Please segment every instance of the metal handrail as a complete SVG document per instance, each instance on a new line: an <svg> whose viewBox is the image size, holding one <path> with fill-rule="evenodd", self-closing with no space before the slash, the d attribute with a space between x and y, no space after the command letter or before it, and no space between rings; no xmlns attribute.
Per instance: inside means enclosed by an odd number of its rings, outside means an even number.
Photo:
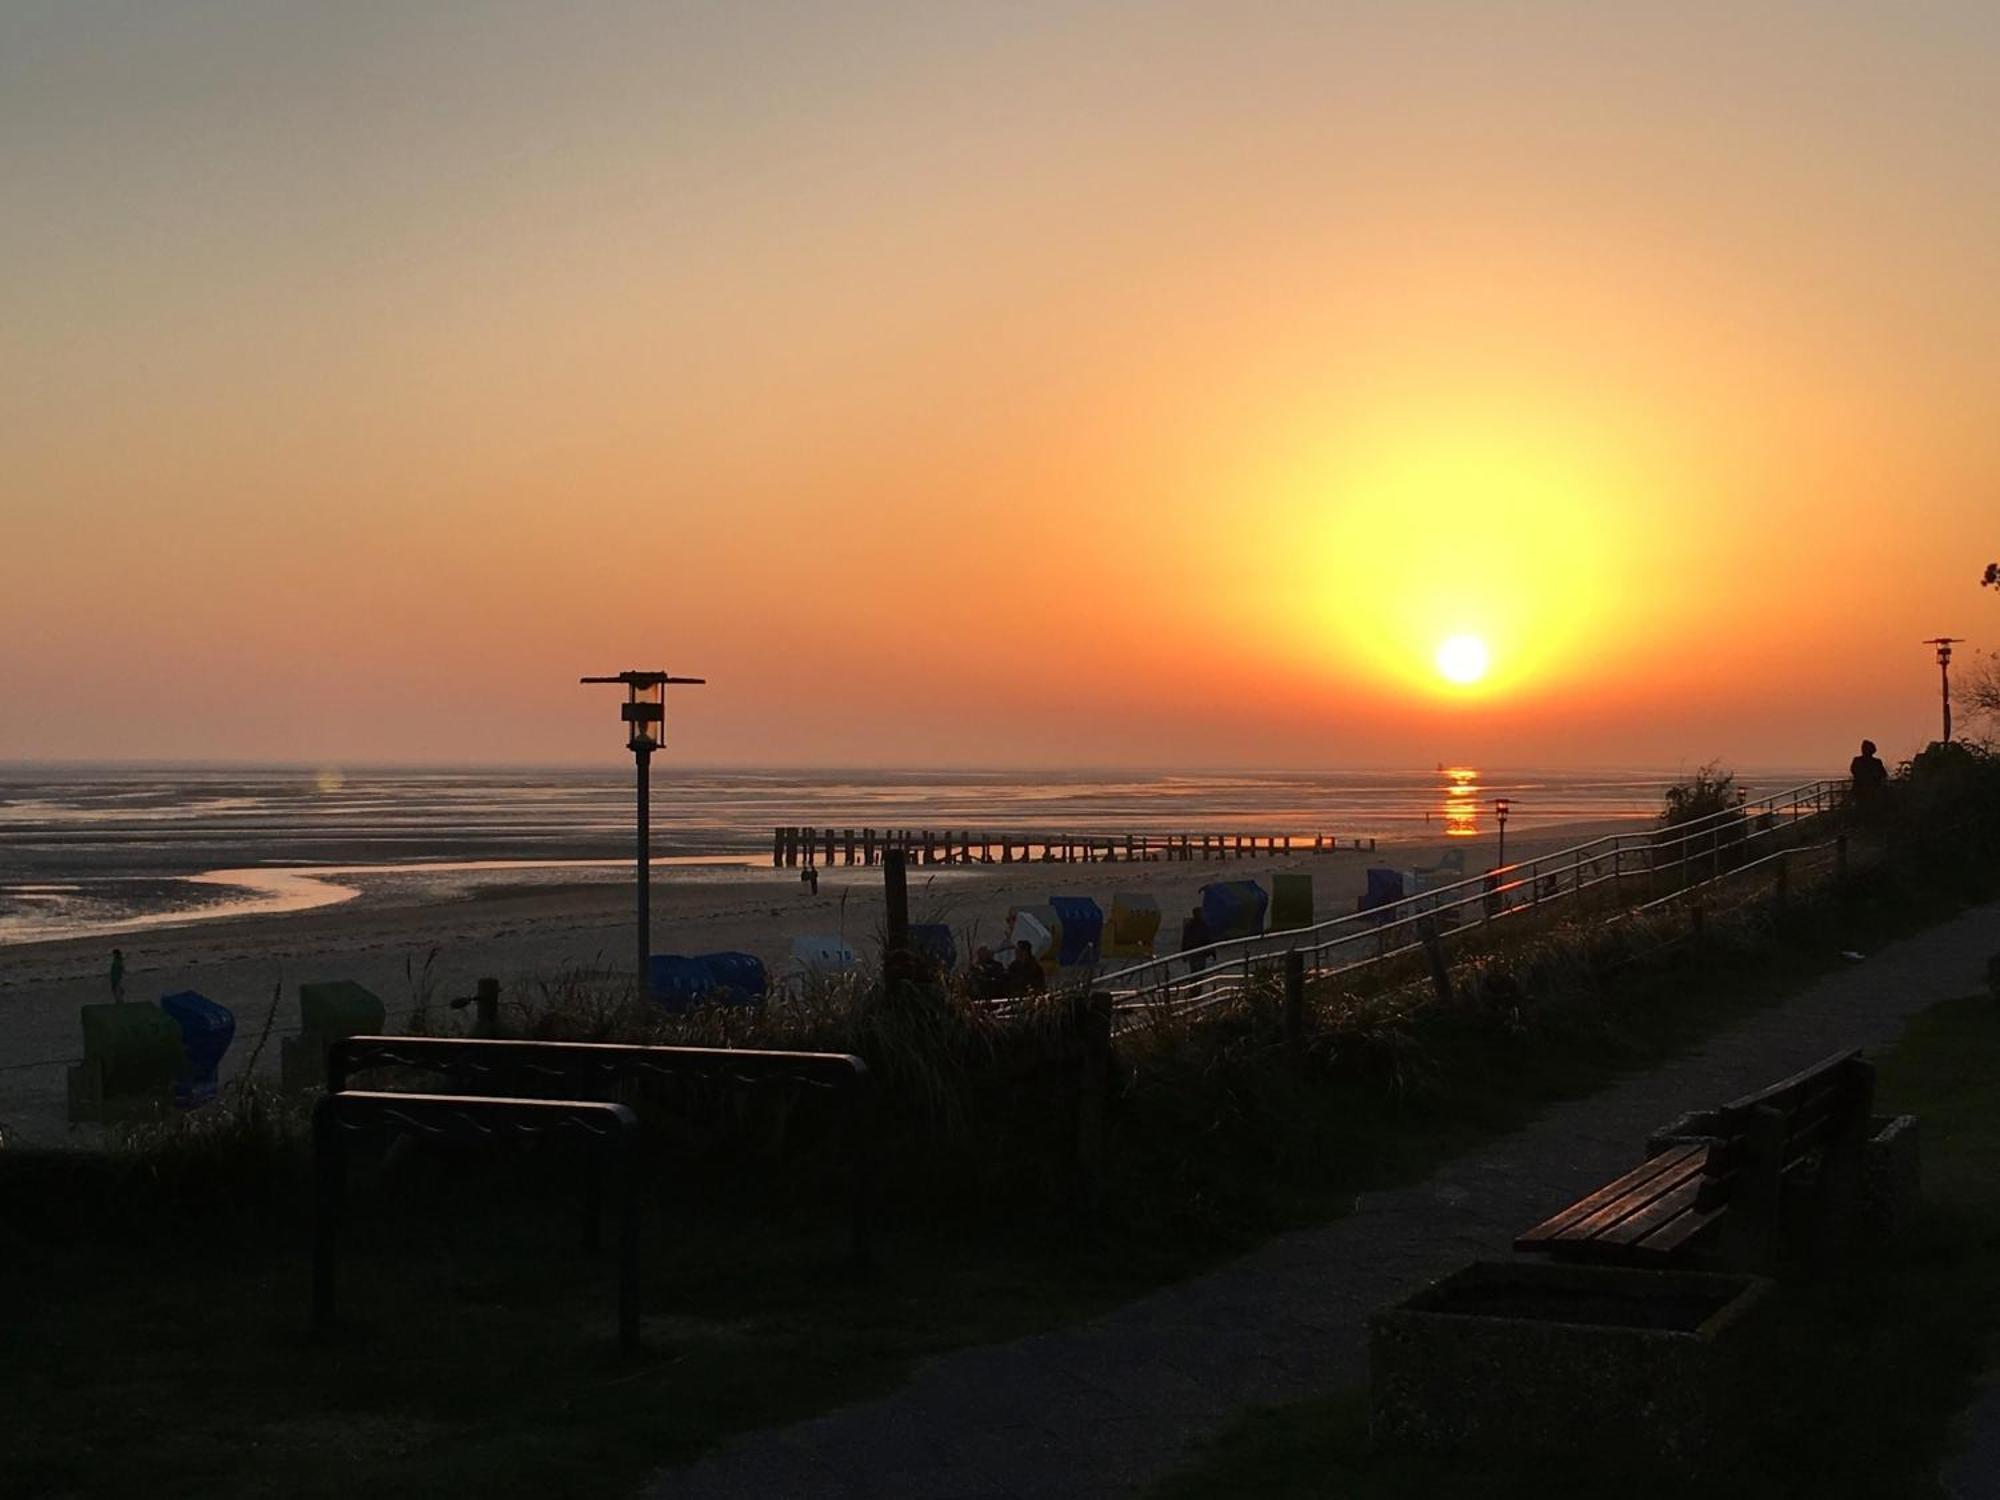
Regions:
<svg viewBox="0 0 2000 1500"><path fill-rule="evenodd" d="M1845 806L1846 782L1824 777L1670 828L1606 835L1408 896L1371 910L1347 914L1311 926L1222 940L1203 947L1146 961L1098 977L1092 988L1111 994L1119 1009L1166 1006L1170 1010L1197 1011L1243 990L1261 963L1297 950L1304 954L1308 973L1321 977L1346 972L1420 950L1425 930L1458 930L1466 913L1475 913L1480 926L1550 906L1603 885L1675 870L1686 887L1688 875L1706 869L1708 878L1720 876L1725 849L1735 870L1743 850Z"/></svg>

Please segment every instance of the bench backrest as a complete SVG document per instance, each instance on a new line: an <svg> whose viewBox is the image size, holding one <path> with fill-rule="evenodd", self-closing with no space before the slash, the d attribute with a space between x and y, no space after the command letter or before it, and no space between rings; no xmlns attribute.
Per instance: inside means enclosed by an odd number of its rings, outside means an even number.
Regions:
<svg viewBox="0 0 2000 1500"><path fill-rule="evenodd" d="M377 1067L398 1066L431 1071L500 1095L561 1085L587 1098L623 1082L648 1077L758 1085L785 1082L842 1091L858 1090L868 1082L868 1068L861 1058L849 1054L742 1049L513 1040L356 1035L334 1041L328 1053L328 1093L341 1093L353 1073Z"/></svg>
<svg viewBox="0 0 2000 1500"><path fill-rule="evenodd" d="M1783 1168L1791 1166L1846 1135L1864 1123L1872 1107L1873 1070L1856 1049L1830 1057L1786 1079L1725 1105L1713 1113L1714 1134L1730 1147L1740 1147L1759 1116L1776 1115L1774 1134L1781 1145Z"/></svg>

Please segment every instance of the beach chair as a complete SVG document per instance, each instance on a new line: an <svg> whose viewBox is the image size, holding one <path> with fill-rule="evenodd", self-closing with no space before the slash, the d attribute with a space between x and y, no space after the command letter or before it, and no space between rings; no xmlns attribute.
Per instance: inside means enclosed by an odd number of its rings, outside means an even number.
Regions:
<svg viewBox="0 0 2000 1500"><path fill-rule="evenodd" d="M1365 872L1365 890L1357 902L1356 911L1377 913L1377 921L1392 921L1398 914L1398 908L1405 895L1405 871L1383 867L1370 867Z"/></svg>
<svg viewBox="0 0 2000 1500"><path fill-rule="evenodd" d="M172 1107L174 1085L187 1063L180 1029L166 1012L147 1005L109 1003L84 1006L80 1012L85 1059L67 1070L68 1116L71 1123L119 1123L160 1117Z"/></svg>
<svg viewBox="0 0 2000 1500"><path fill-rule="evenodd" d="M1061 924L1058 947L1058 963L1065 967L1093 964L1098 960L1105 917L1097 901L1087 897L1050 896L1049 905L1056 913Z"/></svg>
<svg viewBox="0 0 2000 1500"><path fill-rule="evenodd" d="M348 980L302 983L299 987L302 1033L281 1043L280 1061L281 1087L289 1092L322 1086L326 1076L326 1053L332 1041L350 1035L379 1033L384 1027L386 1012L382 1001L364 986Z"/></svg>
<svg viewBox="0 0 2000 1500"><path fill-rule="evenodd" d="M1269 926L1271 931L1288 930L1310 927L1313 923L1314 913L1312 875L1302 873L1277 873L1273 875Z"/></svg>
<svg viewBox="0 0 2000 1500"><path fill-rule="evenodd" d="M1201 908L1211 943L1262 934L1269 901L1267 894L1254 880L1212 882L1200 888Z"/></svg>
<svg viewBox="0 0 2000 1500"><path fill-rule="evenodd" d="M956 944L950 925L943 923L912 923L908 929L910 948L949 974L956 967Z"/></svg>
<svg viewBox="0 0 2000 1500"><path fill-rule="evenodd" d="M1159 902L1149 894L1119 893L1113 896L1108 933L1103 942L1103 955L1122 959L1145 960L1153 957L1161 920Z"/></svg>
<svg viewBox="0 0 2000 1500"><path fill-rule="evenodd" d="M237 1022L232 1010L196 992L184 991L160 997L159 1008L174 1022L180 1033L185 1063L173 1086L175 1103L184 1109L213 1099L217 1091L217 1070L234 1037Z"/></svg>
<svg viewBox="0 0 2000 1500"><path fill-rule="evenodd" d="M841 936L803 936L792 939L791 950L793 962L803 974L845 973L853 969L857 962L855 951Z"/></svg>
<svg viewBox="0 0 2000 1500"><path fill-rule="evenodd" d="M757 1005L766 994L770 983L767 969L760 959L743 952L727 951L701 955L651 955L648 968L648 997L671 1012L683 1012L699 1004Z"/></svg>
<svg viewBox="0 0 2000 1500"><path fill-rule="evenodd" d="M1036 958L1045 965L1057 962L1060 951L1062 922L1059 915L1051 906L1017 907L1010 909L1007 930L1007 948L1010 954L1019 942L1027 941Z"/></svg>

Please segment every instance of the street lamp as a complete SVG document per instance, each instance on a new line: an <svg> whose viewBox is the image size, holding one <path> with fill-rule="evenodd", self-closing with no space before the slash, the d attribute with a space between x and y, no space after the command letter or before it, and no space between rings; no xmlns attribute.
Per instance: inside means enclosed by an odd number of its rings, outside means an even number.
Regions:
<svg viewBox="0 0 2000 1500"><path fill-rule="evenodd" d="M664 744L664 689L667 684L701 685L706 679L671 676L664 672L629 671L614 675L579 679L584 684L618 683L627 686L628 696L621 708L621 719L628 727L628 745L635 757L636 789L637 959L635 973L639 996L647 994L650 941L650 827L649 782L651 754Z"/></svg>
<svg viewBox="0 0 2000 1500"><path fill-rule="evenodd" d="M1497 798L1493 801L1498 829L1498 851L1496 867L1501 869L1505 868L1505 831L1511 808L1510 798Z"/></svg>
<svg viewBox="0 0 2000 1500"><path fill-rule="evenodd" d="M1951 712L1948 669L1952 654L1951 647L1960 642L1963 638L1938 637L1922 642L1936 647L1936 659L1940 669L1942 704L1942 740L1948 744L1952 738Z"/></svg>

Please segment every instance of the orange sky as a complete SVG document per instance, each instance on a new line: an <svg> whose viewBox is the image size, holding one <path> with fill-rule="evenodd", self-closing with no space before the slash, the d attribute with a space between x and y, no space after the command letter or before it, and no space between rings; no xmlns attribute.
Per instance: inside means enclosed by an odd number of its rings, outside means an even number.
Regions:
<svg viewBox="0 0 2000 1500"><path fill-rule="evenodd" d="M318 762L607 760L619 752L614 711L576 676L655 664L712 678L673 707L673 753L703 763L1183 765L1842 763L1863 732L1900 757L1935 729L1934 633L2000 648L2000 601L1976 580L2000 549L1999 12L1985 5L588 6L136 7L10 6L0 17L0 320L0 758L213 758ZM1487 683L1448 690L1429 663L1438 640L1464 630L1493 648Z"/></svg>

